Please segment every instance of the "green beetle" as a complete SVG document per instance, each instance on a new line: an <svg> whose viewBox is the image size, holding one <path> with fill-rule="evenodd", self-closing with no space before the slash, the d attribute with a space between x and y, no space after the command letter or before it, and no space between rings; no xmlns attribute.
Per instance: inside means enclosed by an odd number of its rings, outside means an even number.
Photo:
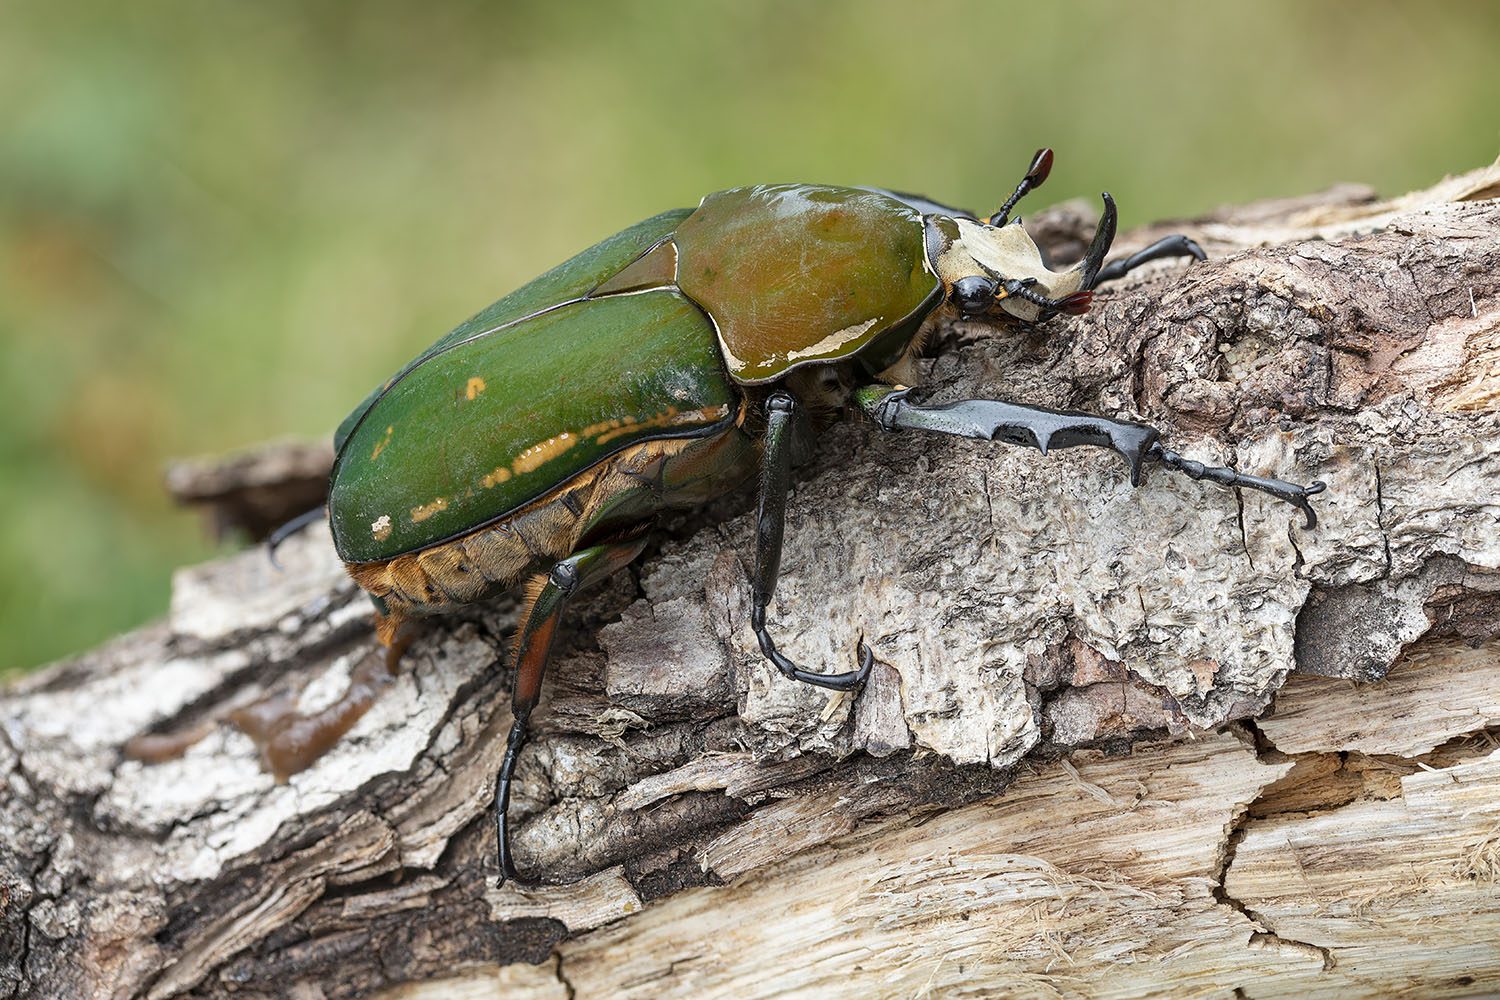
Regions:
<svg viewBox="0 0 1500 1000"><path fill-rule="evenodd" d="M799 185L756 186L709 194L697 207L658 214L598 244L500 300L445 336L372 393L339 427L327 509L337 553L379 609L378 638L395 650L402 624L530 582L515 647L514 722L497 779L495 806L501 878L515 877L506 828L511 780L562 611L571 595L627 564L643 549L649 526L663 509L696 505L760 474L752 625L763 653L789 678L840 690L861 685L873 658L862 642L858 669L833 675L803 670L776 651L764 614L777 583L789 465L827 415L862 412L886 430L913 428L1048 448L1090 444L1115 448L1128 459L1133 483L1147 461L1227 485L1256 487L1299 506L1315 523L1308 499L1322 484L1304 487L1194 463L1161 446L1152 427L983 399L920 407L907 397L930 318L946 305L969 317L1005 314L1026 324L1088 309L1094 285L1160 256L1204 257L1197 245L1179 235L1104 269L1117 218L1110 197L1085 259L1071 269L1055 272L1009 210L1051 170L1051 150L1041 150L1002 209L986 220L922 198L873 189Z"/></svg>

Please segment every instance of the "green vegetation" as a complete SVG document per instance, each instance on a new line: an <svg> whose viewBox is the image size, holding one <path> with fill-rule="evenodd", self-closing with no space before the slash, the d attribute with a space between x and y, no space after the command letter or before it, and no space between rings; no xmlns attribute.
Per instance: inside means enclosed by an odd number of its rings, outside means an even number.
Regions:
<svg viewBox="0 0 1500 1000"><path fill-rule="evenodd" d="M1038 145L1058 150L1043 201L1113 191L1126 226L1233 202L1363 180L1393 194L1490 161L1500 147L1500 75L1494 71L1500 7L1492 4L1053 4L841 2L266 3L0 0L0 510L0 672L75 652L164 611L172 567L213 554L195 517L169 508L158 479L168 457L225 450L278 435L326 433L385 374L476 309L607 233L716 189L757 181L804 180L896 187L982 208L998 204Z"/></svg>

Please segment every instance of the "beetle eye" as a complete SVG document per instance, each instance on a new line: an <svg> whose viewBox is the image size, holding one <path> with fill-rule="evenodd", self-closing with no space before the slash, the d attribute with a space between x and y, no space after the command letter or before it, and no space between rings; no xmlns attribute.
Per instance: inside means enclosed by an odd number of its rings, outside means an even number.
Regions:
<svg viewBox="0 0 1500 1000"><path fill-rule="evenodd" d="M965 318L969 318L985 314L993 306L997 284L995 280L983 275L975 275L962 278L954 282L951 297Z"/></svg>

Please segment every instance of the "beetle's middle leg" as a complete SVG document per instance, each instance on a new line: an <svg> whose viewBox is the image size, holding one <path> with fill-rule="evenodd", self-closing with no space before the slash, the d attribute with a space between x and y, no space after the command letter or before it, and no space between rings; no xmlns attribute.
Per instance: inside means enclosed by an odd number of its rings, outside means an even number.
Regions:
<svg viewBox="0 0 1500 1000"><path fill-rule="evenodd" d="M873 654L861 639L858 645L860 664L857 670L834 674L815 673L798 667L778 651L766 627L766 608L773 596L779 573L794 423L799 409L796 400L788 392L776 391L764 402L767 420L757 521L757 540L753 590L752 626L763 654L787 677L807 683L836 690L853 690L863 685L873 664Z"/></svg>
<svg viewBox="0 0 1500 1000"><path fill-rule="evenodd" d="M918 429L984 440L996 440L1037 448L1045 454L1049 449L1082 446L1107 447L1120 453L1129 462L1131 485L1139 485L1143 463L1158 463L1195 479L1206 479L1225 486L1254 488L1296 506L1306 515L1306 528L1316 526L1316 516L1309 499L1326 487L1320 480L1309 486L1244 474L1230 467L1209 466L1187 459L1159 443L1157 430L1149 426L1072 411L1062 411L992 400L964 400L929 407L907 401L908 390L895 390L882 385L868 387L857 392L858 405L884 430Z"/></svg>
<svg viewBox="0 0 1500 1000"><path fill-rule="evenodd" d="M501 884L508 878L520 882L509 848L508 809L512 776L520 753L527 740L529 718L538 701L543 678L559 620L570 598L578 591L610 575L633 560L646 545L646 532L640 531L627 538L587 547L555 563L549 571L534 578L526 589L530 598L516 641L513 701L513 722L496 782L495 817Z"/></svg>

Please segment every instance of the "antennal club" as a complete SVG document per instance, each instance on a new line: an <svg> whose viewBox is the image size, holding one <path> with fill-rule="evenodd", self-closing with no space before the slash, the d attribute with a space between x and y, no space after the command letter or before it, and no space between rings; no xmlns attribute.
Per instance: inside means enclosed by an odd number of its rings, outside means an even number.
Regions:
<svg viewBox="0 0 1500 1000"><path fill-rule="evenodd" d="M1021 198L1030 191L1040 187L1050 173L1054 155L1050 148L1042 148L1037 151L1025 175L1009 198L1005 201L1000 210L990 217L988 224L994 227L999 227L1007 224L1010 211Z"/></svg>
<svg viewBox="0 0 1500 1000"><path fill-rule="evenodd" d="M1041 307L1045 316L1060 312L1070 315L1084 315L1090 310L1093 292L1089 290L1080 290L1059 298L1050 298L1034 290L1031 286L1037 283L1035 277L1025 279L1005 279L1001 282L999 298L1014 296Z"/></svg>

